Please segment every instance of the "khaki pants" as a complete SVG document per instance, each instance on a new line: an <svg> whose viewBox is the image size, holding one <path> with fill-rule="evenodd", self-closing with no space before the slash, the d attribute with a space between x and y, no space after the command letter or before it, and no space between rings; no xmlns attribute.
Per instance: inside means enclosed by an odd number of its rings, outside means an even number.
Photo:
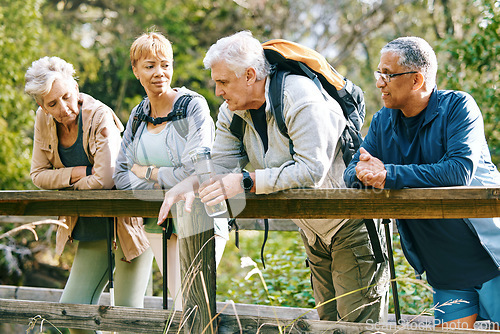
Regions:
<svg viewBox="0 0 500 334"><path fill-rule="evenodd" d="M317 308L318 313L321 320L359 322L365 322L369 320L376 322L383 322L387 321L388 304L389 274L387 261L381 264L376 264L366 228L362 220L349 220L334 236L330 245L327 245L318 238L313 246L309 246L307 239L301 230L301 234L306 251L311 272L311 279L316 305L326 302L326 304ZM380 232L382 246L385 252L385 239Z"/></svg>

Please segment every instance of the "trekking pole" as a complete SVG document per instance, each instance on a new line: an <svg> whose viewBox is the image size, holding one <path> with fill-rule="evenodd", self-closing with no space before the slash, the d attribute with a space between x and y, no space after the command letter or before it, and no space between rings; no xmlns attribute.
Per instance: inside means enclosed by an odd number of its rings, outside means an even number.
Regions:
<svg viewBox="0 0 500 334"><path fill-rule="evenodd" d="M109 285L110 306L115 306L114 295L114 279L113 274L114 264L113 243L113 239L114 221L110 219L107 225L108 247L108 257L109 277L109 281L108 285Z"/></svg>
<svg viewBox="0 0 500 334"><path fill-rule="evenodd" d="M108 218L107 231L108 256L109 278L109 290L110 306L115 306L114 293L114 279L113 275L114 265L113 240L114 224L114 218ZM113 334L116 332L112 332Z"/></svg>
<svg viewBox="0 0 500 334"><path fill-rule="evenodd" d="M395 269L392 244L392 237L389 224L391 223L390 219L384 219L382 223L383 223L385 232L388 255L390 273L392 294L393 296L393 300L395 311L396 325L400 324L401 316L400 310L399 299L397 288L396 276Z"/></svg>

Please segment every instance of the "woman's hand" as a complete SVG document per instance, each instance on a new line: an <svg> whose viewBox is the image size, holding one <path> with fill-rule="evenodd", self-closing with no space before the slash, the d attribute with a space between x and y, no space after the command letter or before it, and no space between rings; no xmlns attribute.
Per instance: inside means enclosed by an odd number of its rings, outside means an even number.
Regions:
<svg viewBox="0 0 500 334"><path fill-rule="evenodd" d="M134 164L131 169L131 170L138 178L145 179L148 166L144 166L136 164Z"/></svg>
<svg viewBox="0 0 500 334"><path fill-rule="evenodd" d="M87 167L85 166L77 166L72 168L70 183L73 184L80 180L81 179L87 176L86 173ZM94 168L92 168L92 173L94 173Z"/></svg>

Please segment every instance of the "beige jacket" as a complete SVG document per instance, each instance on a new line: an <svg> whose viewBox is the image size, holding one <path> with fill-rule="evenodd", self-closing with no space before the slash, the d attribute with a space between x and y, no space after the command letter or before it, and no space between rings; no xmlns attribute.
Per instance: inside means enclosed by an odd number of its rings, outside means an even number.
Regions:
<svg viewBox="0 0 500 334"><path fill-rule="evenodd" d="M75 190L98 189L111 189L114 185L112 177L121 142L120 134L123 130L123 126L112 110L101 102L84 93L80 93L79 102L81 108L83 125L83 138L84 148L89 160L93 165L95 172L91 175L85 177L70 185L72 167L67 168L62 164L58 152L58 140L55 120L40 108L36 112L34 143L30 176L34 184L41 189L71 189ZM142 223L142 218L130 217L121 217L116 219L115 232L117 234L126 259L129 261L136 257L146 250L149 246ZM60 255L74 228L78 217L59 217L68 225L68 229L58 227L56 242L56 253Z"/></svg>

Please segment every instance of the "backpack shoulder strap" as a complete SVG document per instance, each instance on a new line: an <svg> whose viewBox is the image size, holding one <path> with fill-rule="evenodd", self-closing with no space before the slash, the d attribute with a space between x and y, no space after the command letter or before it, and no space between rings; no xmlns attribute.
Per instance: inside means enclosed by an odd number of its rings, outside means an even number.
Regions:
<svg viewBox="0 0 500 334"><path fill-rule="evenodd" d="M238 115L237 114L233 114L233 118L230 124L230 125L229 129L231 133L241 141L243 141L243 138L245 130L245 123L243 119Z"/></svg>
<svg viewBox="0 0 500 334"><path fill-rule="evenodd" d="M187 119L187 107L191 101L195 96L191 94L184 94L177 99L173 106L172 110L167 116L173 124L177 131L183 138L187 137L189 130L189 125Z"/></svg>
<svg viewBox="0 0 500 334"><path fill-rule="evenodd" d="M270 76L269 93L270 107L279 129L282 135L289 139L289 151L291 155L295 154L293 147L293 143L288 134L288 133L283 112L284 86L285 82L285 77L290 73L286 71L279 71L274 69Z"/></svg>
<svg viewBox="0 0 500 334"><path fill-rule="evenodd" d="M146 102L146 98L144 98L139 104L136 109L135 112L132 123L132 136L131 140L133 140L137 131L138 128L141 123L142 122L146 120L146 116L144 112L144 106Z"/></svg>
<svg viewBox="0 0 500 334"><path fill-rule="evenodd" d="M189 131L189 125L186 119L187 115L187 107L191 101L195 96L191 94L184 94L177 99L173 107L171 112L165 117L160 118L156 119L160 123L166 120L168 121L172 121L174 126L176 130L182 137L186 138ZM151 117L145 114L144 109L146 102L146 97L140 103L136 109L132 124L132 141L142 121L155 121Z"/></svg>
<svg viewBox="0 0 500 334"><path fill-rule="evenodd" d="M240 141L240 154L245 156L246 152L243 143L243 139L245 131L246 123L239 115L233 113L233 118L230 124L229 129L232 134Z"/></svg>
<svg viewBox="0 0 500 334"><path fill-rule="evenodd" d="M383 252L379 236L377 230L377 228L373 219L364 219L365 226L366 226L370 241L376 262L377 263L382 263L386 260L384 252Z"/></svg>

